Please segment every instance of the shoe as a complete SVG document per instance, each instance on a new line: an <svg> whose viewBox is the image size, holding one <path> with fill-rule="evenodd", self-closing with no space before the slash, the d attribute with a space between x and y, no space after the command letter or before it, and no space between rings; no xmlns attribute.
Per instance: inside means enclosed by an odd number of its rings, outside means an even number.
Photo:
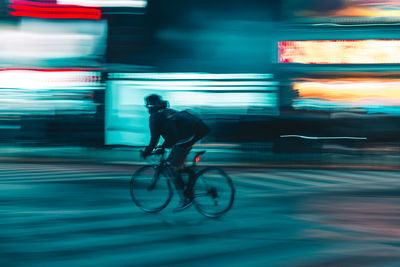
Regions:
<svg viewBox="0 0 400 267"><path fill-rule="evenodd" d="M174 212L179 212L184 210L188 208L192 205L192 200L189 198L184 198L184 199L180 201L179 205L174 210Z"/></svg>
<svg viewBox="0 0 400 267"><path fill-rule="evenodd" d="M184 189L184 194L185 198L189 198L191 201L193 198L193 189L186 189L185 191Z"/></svg>

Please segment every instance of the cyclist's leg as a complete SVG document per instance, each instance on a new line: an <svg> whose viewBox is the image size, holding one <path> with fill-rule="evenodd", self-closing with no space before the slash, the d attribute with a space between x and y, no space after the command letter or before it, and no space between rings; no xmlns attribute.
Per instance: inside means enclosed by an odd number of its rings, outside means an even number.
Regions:
<svg viewBox="0 0 400 267"><path fill-rule="evenodd" d="M195 135L191 137L189 141L184 144L189 148L186 152L186 153L182 162L181 169L184 168L184 163L193 145L200 140L203 136L201 134L197 134L197 132ZM192 199L193 197L193 192L192 188L195 177L194 173L189 172L189 179L184 192L184 197Z"/></svg>
<svg viewBox="0 0 400 267"><path fill-rule="evenodd" d="M174 181L175 186L178 191L179 195L183 197L184 183L181 176L179 172L179 170L183 168L186 158L192 147L191 145L183 145L179 146L174 146L168 158L168 162L170 163L171 169L175 178Z"/></svg>
<svg viewBox="0 0 400 267"><path fill-rule="evenodd" d="M180 198L180 202L177 208L174 209L174 212L182 211L183 210L190 206L192 202L191 198L185 197L185 186L181 174L179 170L183 168L185 160L188 154L192 147L191 145L177 145L173 147L173 148L168 158L170 164L170 168L173 174L174 178L174 183L178 194Z"/></svg>

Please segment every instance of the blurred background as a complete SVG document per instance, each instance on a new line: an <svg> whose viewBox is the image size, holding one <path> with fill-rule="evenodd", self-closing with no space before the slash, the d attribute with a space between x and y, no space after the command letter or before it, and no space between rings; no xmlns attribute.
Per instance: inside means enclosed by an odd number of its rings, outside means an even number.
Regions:
<svg viewBox="0 0 400 267"><path fill-rule="evenodd" d="M118 146L144 146L149 141L148 120L143 99L148 94L157 93L169 100L172 108L192 110L209 124L213 130L202 144L217 147L231 145L245 149L269 150L275 153L298 152L381 153L398 152L400 137L400 39L398 27L400 20L400 6L398 1L341 0L319 1L282 0L270 1L254 0L220 1L169 0L1 0L0 5L0 141L4 146L41 146L111 148Z"/></svg>
<svg viewBox="0 0 400 267"><path fill-rule="evenodd" d="M0 266L225 266L400 266L400 182L400 1L388 0L58 0L0 0ZM234 207L220 220L207 220L193 208L177 214L171 212L179 202L176 196L167 209L159 214L144 214L131 200L129 181L134 171L157 157L144 161L137 152L150 142L148 115L143 97L154 93L162 95L174 109L189 109L210 125L211 131L192 151L207 150L199 165L221 167L232 179L236 189ZM218 185L215 195L225 197Z"/></svg>

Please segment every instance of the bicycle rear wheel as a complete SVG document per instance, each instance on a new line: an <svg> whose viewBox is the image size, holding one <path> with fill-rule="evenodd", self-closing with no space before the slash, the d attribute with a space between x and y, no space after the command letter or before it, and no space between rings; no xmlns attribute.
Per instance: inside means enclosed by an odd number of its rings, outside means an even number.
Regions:
<svg viewBox="0 0 400 267"><path fill-rule="evenodd" d="M225 172L220 169L211 167L204 169L198 173L196 180L193 187L194 198L193 201L197 210L206 217L212 218L216 218L221 216L227 212L232 207L235 194L235 189L232 180Z"/></svg>
<svg viewBox="0 0 400 267"><path fill-rule="evenodd" d="M162 173L158 173L157 169L152 166L145 166L136 171L133 175L130 182L130 192L133 202L140 208L144 211L150 213L155 213L160 211L166 207L171 200L173 193L171 185L169 179Z"/></svg>

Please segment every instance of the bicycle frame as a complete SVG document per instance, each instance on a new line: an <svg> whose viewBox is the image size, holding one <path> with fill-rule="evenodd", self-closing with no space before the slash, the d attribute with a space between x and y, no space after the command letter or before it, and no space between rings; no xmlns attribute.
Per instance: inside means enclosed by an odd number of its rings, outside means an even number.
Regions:
<svg viewBox="0 0 400 267"><path fill-rule="evenodd" d="M160 161L159 163L154 165L154 168L157 170L153 181L149 187L148 190L150 190L154 189L159 179L160 173L162 173L174 184L173 178L175 178L174 174L172 172L169 167L169 164L165 158L165 151L164 151L157 153L153 153L153 155L161 155ZM188 173L189 175L189 179L188 184L185 185L185 191L187 190L191 190L194 184L197 172L196 168L196 164L199 160L199 156L205 152L201 152L203 153L197 155L193 161L192 165L179 170L180 173Z"/></svg>
<svg viewBox="0 0 400 267"><path fill-rule="evenodd" d="M170 174L164 171L166 169L167 163L166 159L165 158L165 153L164 151L161 155L160 163L159 164L155 164L154 167L156 170L156 172L154 176L154 179L150 185L148 189L149 191L154 189L159 179L161 171L162 172L169 178L167 179L171 179ZM155 153L154 155L156 155Z"/></svg>
<svg viewBox="0 0 400 267"><path fill-rule="evenodd" d="M187 166L178 172L188 174L189 180L185 183L184 192L184 196L189 198L193 201L194 205L199 212L205 216L211 218L216 218L221 216L227 212L232 206L234 199L235 190L231 179L223 170L213 167L197 168L199 157L206 151L199 151L196 155L192 164ZM155 213L160 211L168 205L174 193L173 187L171 183L176 186L176 177L175 168L172 167L166 158L165 150L156 150L150 155L161 155L159 162L149 166L144 166L136 171L131 178L130 187L130 191L132 199L139 208L149 213ZM141 200L141 196L146 193L137 194L134 192L147 191L158 189L157 185L162 179L166 179L167 185L167 194L163 193L166 198L161 202L159 206L153 206L146 204L146 198ZM219 179L223 184L224 188L228 188L228 196L220 199L219 184L215 185L212 179ZM140 187L140 181L137 188L135 185L136 178L140 177L144 178L146 174L150 174L146 171L150 171L151 175L147 177L147 182L143 183L146 187ZM166 187L161 187L162 193Z"/></svg>

